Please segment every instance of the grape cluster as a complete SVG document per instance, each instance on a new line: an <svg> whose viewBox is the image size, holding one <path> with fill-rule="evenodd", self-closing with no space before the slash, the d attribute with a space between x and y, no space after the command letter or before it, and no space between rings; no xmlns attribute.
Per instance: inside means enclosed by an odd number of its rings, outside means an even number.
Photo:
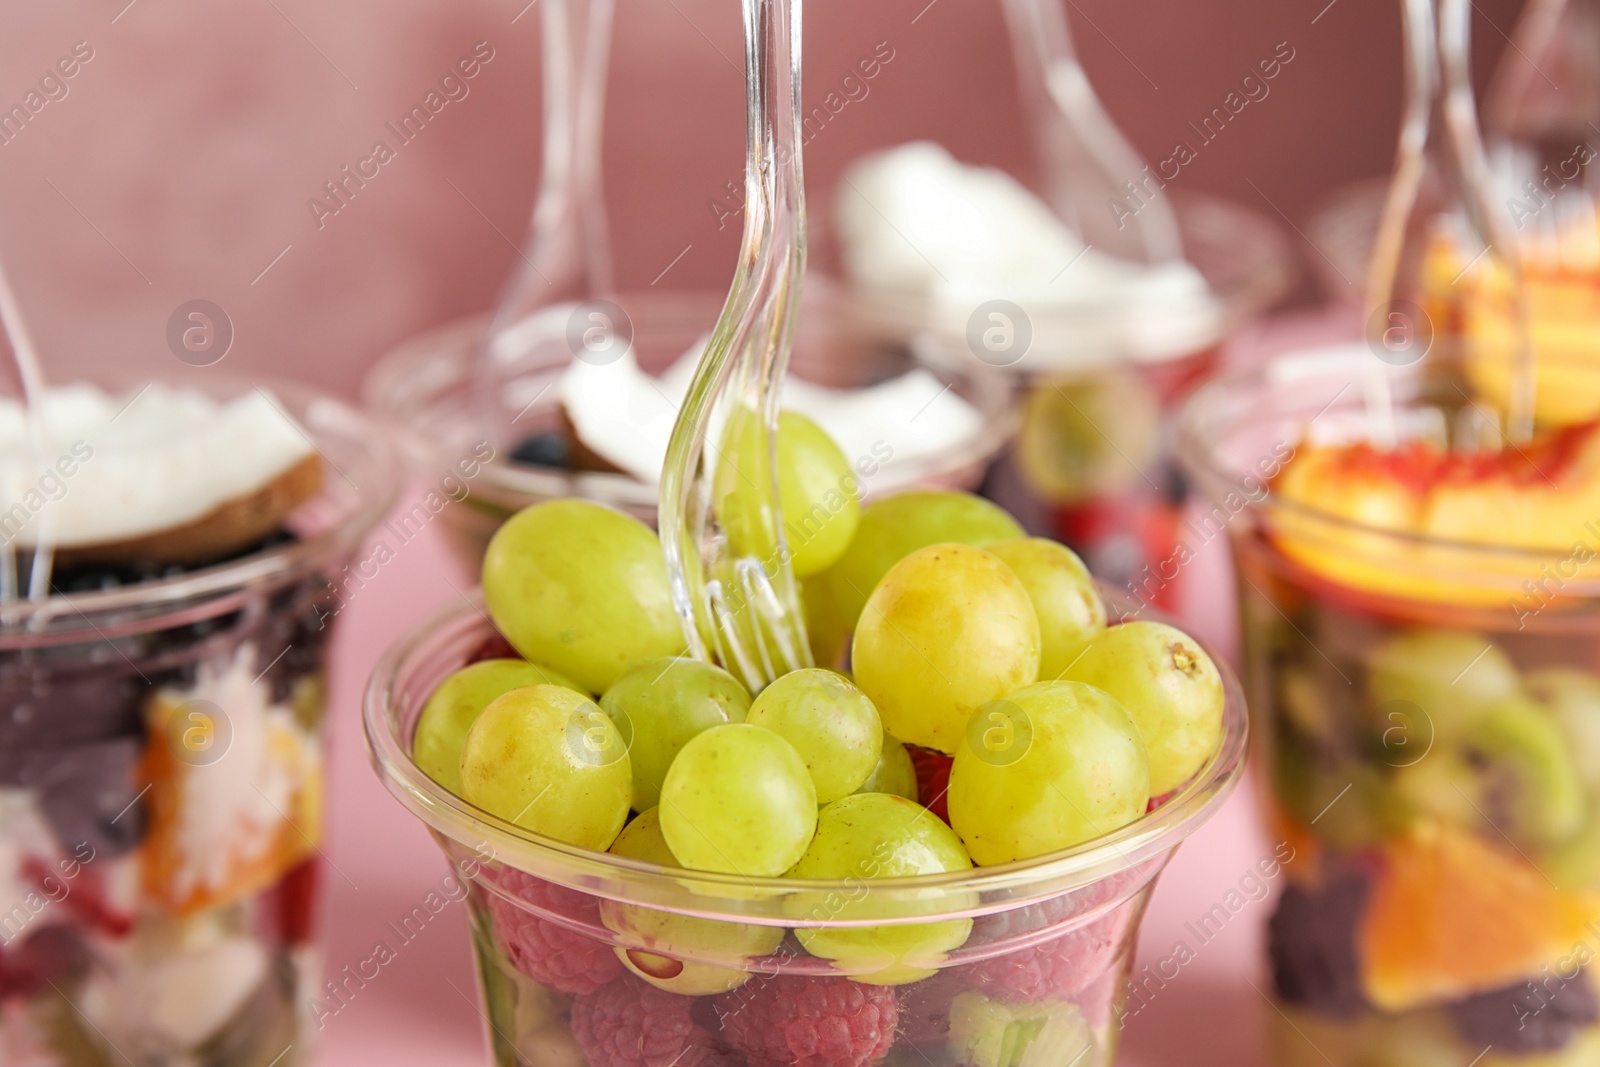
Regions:
<svg viewBox="0 0 1600 1067"><path fill-rule="evenodd" d="M1036 857L1090 841L1142 817L1153 795L1177 788L1205 764L1220 744L1224 690L1216 668L1191 638L1161 622L1106 623L1106 610L1082 561L1059 543L1027 538L1010 516L977 496L945 491L906 492L865 507L821 507L843 457L820 435L780 435L780 495L785 510L826 516L813 530L791 529L790 554L802 571L808 635L826 666L791 672L754 695L724 669L685 656L658 539L643 523L602 506L573 499L536 505L511 518L494 537L484 564L485 599L497 628L521 658L495 657L461 669L435 691L418 721L413 747L419 767L484 811L555 840L657 865L743 876L849 881L934 875ZM782 927L677 914L610 900L598 905L628 983L688 997L735 997L747 983L769 998L772 975L751 984L756 960L788 952L827 961L848 988L883 989L941 982L948 957L972 937L971 918L873 925L882 907L868 893L846 896L820 921L798 916L791 942ZM1007 975L1007 956L990 957L954 988L960 1019L942 1030L980 1062L995 1057L994 1032L1076 1032L1064 997L1103 971L1113 940L1093 931L1028 948L1025 974ZM788 1020L759 1039L811 1041L810 1003L846 1005L873 1050L894 1002L797 980L797 996L774 1007ZM726 477L714 493L732 539L756 541L762 525L748 479ZM621 998L617 1018L679 1012L672 1002ZM672 1025L687 1033L705 1025L680 1012ZM773 1059L765 1046L746 1055Z"/></svg>

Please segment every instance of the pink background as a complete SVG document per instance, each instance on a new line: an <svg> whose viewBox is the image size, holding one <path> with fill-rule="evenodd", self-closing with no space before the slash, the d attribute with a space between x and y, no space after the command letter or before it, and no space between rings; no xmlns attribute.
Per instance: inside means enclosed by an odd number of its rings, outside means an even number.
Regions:
<svg viewBox="0 0 1600 1067"><path fill-rule="evenodd" d="M0 108L18 103L77 41L87 41L95 55L0 153L0 248L50 365L58 375L85 365L171 367L164 324L178 304L201 297L223 306L237 329L229 370L297 375L352 393L371 360L417 329L488 306L514 260L529 215L537 160L539 7L524 0L234 0L55 0L0 7ZM1386 170L1396 129L1399 50L1397 0L1070 0L1068 8L1086 67L1113 115L1150 160L1159 159L1282 41L1296 58L1181 175L1180 187L1224 193L1301 228L1317 200L1350 179ZM659 286L720 287L730 278L738 234L708 206L740 172L743 133L738 8L734 0L620 0L605 149L614 242L622 286L645 286L683 253ZM840 170L867 148L935 136L965 159L1029 171L998 0L812 0L806 10L806 101L814 104L881 41L895 58L806 148L813 213L825 217ZM374 141L480 40L495 50L464 100L450 104L320 231L306 204L342 167L368 155ZM1513 23L1516 0L1480 0L1477 31L1479 65L1487 70ZM814 225L816 262L828 264L827 226Z"/></svg>
<svg viewBox="0 0 1600 1067"><path fill-rule="evenodd" d="M168 317L180 303L202 297L223 306L237 329L226 370L300 377L352 395L373 359L416 330L489 306L524 237L538 158L538 8L524 0L234 0L57 0L0 7L0 110L19 102L78 40L95 55L9 144L0 144L0 247L54 378L96 365L176 370L164 336ZM1109 109L1148 158L1158 159L1282 41L1296 59L1179 178L1180 187L1223 193L1301 230L1316 203L1348 180L1385 171L1395 135L1399 51L1396 0L1069 0L1082 58ZM646 286L671 263L661 287L720 287L729 279L738 234L710 206L741 173L742 132L737 5L731 0L621 0L606 144L607 195L622 286ZM1030 172L997 0L812 0L807 9L807 101L817 101L882 41L895 58L806 148L813 214L821 223L840 170L867 148L936 136L963 158ZM350 606L336 641L328 967L333 971L367 957L388 921L410 911L446 870L430 841L371 775L358 732L359 691L384 644L470 582L424 537ZM450 908L325 1027L320 1063L464 1065L486 1062L461 908ZM1259 932L1270 903L1246 910L1128 1025L1123 1064L1238 1067L1262 1062ZM1248 788L1182 850L1160 885L1140 950L1152 962L1272 848L1257 831ZM495 50L465 99L453 103L320 230L306 204L481 40ZM1492 64L1519 6L1512 0L1478 2L1478 66ZM1194 566L1196 604L1229 602L1221 544ZM1202 635L1230 643L1231 620L1213 611L1192 619ZM815 263L830 263L826 225L816 224Z"/></svg>

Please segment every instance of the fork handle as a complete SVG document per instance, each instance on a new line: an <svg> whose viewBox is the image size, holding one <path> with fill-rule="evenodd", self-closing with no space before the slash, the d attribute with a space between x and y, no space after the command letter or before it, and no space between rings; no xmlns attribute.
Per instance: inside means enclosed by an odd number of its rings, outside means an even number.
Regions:
<svg viewBox="0 0 1600 1067"><path fill-rule="evenodd" d="M1076 56L1062 0L1003 0L1023 104L1033 125L1046 196L1054 210L1088 243L1107 252L1155 264L1181 258L1182 250L1176 219L1165 196L1151 183L1144 182L1145 164L1105 112ZM1139 185L1140 206L1130 219L1119 219L1109 208L1108 198L1126 199L1124 181Z"/></svg>
<svg viewBox="0 0 1600 1067"><path fill-rule="evenodd" d="M748 122L743 236L734 279L721 315L697 367L668 448L660 490L660 528L676 604L691 652L701 659L713 660L705 638L717 628L707 606L705 561L719 552L699 536L711 511L716 454L708 439L713 424L725 426L737 405L758 411L759 446L769 458L767 491L774 505L762 518L769 526L760 543L784 544L777 511L776 438L781 382L790 351L805 261L805 226L800 119L801 0L743 0ZM769 578L781 603L799 625L798 597L792 567L781 552Z"/></svg>

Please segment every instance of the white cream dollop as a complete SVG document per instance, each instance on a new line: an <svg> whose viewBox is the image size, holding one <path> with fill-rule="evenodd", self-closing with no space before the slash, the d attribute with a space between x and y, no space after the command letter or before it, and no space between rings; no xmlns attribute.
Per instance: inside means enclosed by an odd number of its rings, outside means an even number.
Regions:
<svg viewBox="0 0 1600 1067"><path fill-rule="evenodd" d="M1152 360L1188 355L1218 340L1223 310L1198 269L1183 260L1151 265L1118 258L1086 245L1041 200L1002 170L962 164L936 143L915 142L866 156L852 165L840 185L836 212L845 269L867 298L895 296L923 302L933 323L960 331L979 304L998 299L1010 300L1028 313L1036 340L1018 369L1032 370L1088 364L1123 357Z"/></svg>
<svg viewBox="0 0 1600 1067"><path fill-rule="evenodd" d="M223 403L197 391L155 383L117 398L83 383L49 388L39 400L42 456L21 401L0 397L0 536L29 546L44 528L53 544L65 547L109 543L161 532L202 519L223 504L264 487L313 451L312 443L270 395L257 388Z"/></svg>

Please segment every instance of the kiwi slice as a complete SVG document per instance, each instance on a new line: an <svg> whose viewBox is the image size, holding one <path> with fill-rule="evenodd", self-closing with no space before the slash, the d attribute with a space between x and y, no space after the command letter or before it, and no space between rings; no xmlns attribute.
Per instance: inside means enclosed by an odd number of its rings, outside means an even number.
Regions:
<svg viewBox="0 0 1600 1067"><path fill-rule="evenodd" d="M1481 635L1467 631L1435 629L1416 629L1398 632L1373 649L1367 660L1367 692L1373 725L1381 732L1390 728L1392 711L1419 709L1434 743L1452 743L1465 737L1478 715L1491 705L1516 695L1522 687L1518 672L1504 651Z"/></svg>
<svg viewBox="0 0 1600 1067"><path fill-rule="evenodd" d="M1547 707L1565 735L1585 785L1592 791L1600 790L1600 677L1575 668L1557 667L1530 672L1526 677L1525 683L1528 693Z"/></svg>
<svg viewBox="0 0 1600 1067"><path fill-rule="evenodd" d="M1478 715L1458 744L1443 746L1396 775L1395 789L1416 811L1468 826L1486 835L1503 834L1519 845L1542 847L1568 840L1582 828L1587 818L1585 791L1565 736L1546 709L1525 696L1515 696L1492 704Z"/></svg>

